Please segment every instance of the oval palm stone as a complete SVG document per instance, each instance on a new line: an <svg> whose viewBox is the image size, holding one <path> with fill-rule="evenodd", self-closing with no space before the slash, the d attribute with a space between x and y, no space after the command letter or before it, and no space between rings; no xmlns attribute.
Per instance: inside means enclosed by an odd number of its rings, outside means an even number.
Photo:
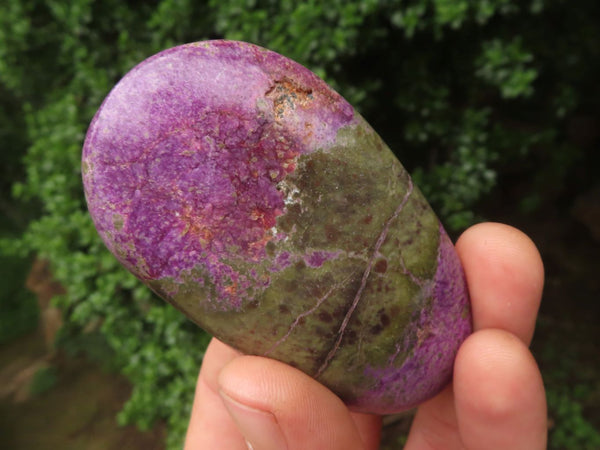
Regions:
<svg viewBox="0 0 600 450"><path fill-rule="evenodd" d="M456 350L471 330L469 304L462 268L453 246L434 213L399 161L364 119L342 97L306 68L276 53L243 42L208 41L174 47L149 58L130 71L108 95L90 125L83 151L83 177L89 210L104 242L126 268L205 330L244 353L273 357L300 369L333 390L354 410L376 413L391 413L411 407L436 394L449 381Z"/></svg>

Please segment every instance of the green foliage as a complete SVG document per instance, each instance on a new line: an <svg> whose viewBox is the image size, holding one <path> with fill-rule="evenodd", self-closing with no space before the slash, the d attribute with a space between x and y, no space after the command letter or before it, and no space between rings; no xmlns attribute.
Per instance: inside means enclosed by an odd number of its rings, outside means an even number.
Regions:
<svg viewBox="0 0 600 450"><path fill-rule="evenodd" d="M446 218L446 224L452 229L462 229L474 222L475 217L471 207L482 195L490 191L495 184L496 174L490 167L491 163L496 159L496 153L490 148L487 128L489 120L489 109L478 110L466 109L463 114L460 128L454 129L450 133L439 136L444 143L454 149L449 160L443 163L437 164L427 173L419 169L415 171L414 176L418 185L422 185L426 197L430 202L440 205L438 209L439 214Z"/></svg>
<svg viewBox="0 0 600 450"><path fill-rule="evenodd" d="M195 379L209 337L155 297L121 267L100 242L86 210L81 186L80 151L87 126L105 95L125 72L149 55L173 45L210 38L240 39L263 45L299 61L327 79L372 123L411 171L449 228L459 230L478 219L476 206L500 182L527 173L521 208L532 209L559 196L586 154L570 142L566 130L570 119L583 111L596 111L600 100L597 79L600 58L596 2L584 0L574 9L561 0L387 0L293 2L289 0L158 0L154 2L30 0L11 0L0 3L0 115L1 174L0 211L8 218L12 235L23 229L18 239L4 239L4 249L25 256L33 252L50 261L54 275L66 288L67 293L54 300L66 317L63 345L94 323L108 346L114 365L132 381L135 391L119 416L120 422L149 427L156 420L168 421L170 448L177 448L186 426ZM592 182L579 176L577 183Z"/></svg>
<svg viewBox="0 0 600 450"><path fill-rule="evenodd" d="M48 367L43 367L36 371L31 381L30 387L30 391L31 395L36 396L40 395L46 392L56 385L58 379L58 375L55 367L51 366L46 366Z"/></svg>
<svg viewBox="0 0 600 450"><path fill-rule="evenodd" d="M0 279L3 283L3 287L0 291L0 345L35 329L37 327L39 312L37 302L33 294L23 289L23 287L30 263L29 259L0 255Z"/></svg>
<svg viewBox="0 0 600 450"><path fill-rule="evenodd" d="M532 54L524 50L522 46L522 39L516 38L509 42L496 39L483 43L483 53L476 63L479 67L477 75L490 84L500 89L502 97L508 99L516 98L521 96L528 97L533 93L533 83L537 76L537 71L529 66L534 58Z"/></svg>
<svg viewBox="0 0 600 450"><path fill-rule="evenodd" d="M569 340L565 340L564 336L575 332L570 322L560 323L548 318L540 318L538 322L538 329L545 334L550 330L554 331L539 349L535 349L541 366L547 393L547 399L550 422L549 449L580 449L591 450L600 448L600 429L596 428L586 417L585 410L592 404L597 403L597 399L600 394L600 367L593 364L587 368L580 362L596 355L595 343L589 342L583 348ZM595 326L585 324L585 328Z"/></svg>
<svg viewBox="0 0 600 450"><path fill-rule="evenodd" d="M600 432L584 417L581 399L588 391L588 387L583 385L570 386L566 385L559 389L548 389L547 395L548 407L551 412L556 423L555 428L551 431L549 439L549 447L552 449L580 449L591 450L600 448Z"/></svg>

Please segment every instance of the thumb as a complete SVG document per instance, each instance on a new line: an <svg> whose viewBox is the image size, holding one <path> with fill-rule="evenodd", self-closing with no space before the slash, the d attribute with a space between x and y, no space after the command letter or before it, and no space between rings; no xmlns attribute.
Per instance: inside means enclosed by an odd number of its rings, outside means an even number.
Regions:
<svg viewBox="0 0 600 450"><path fill-rule="evenodd" d="M221 398L235 423L248 443L248 447L254 450L279 450L312 449L319 450L356 449L367 450L376 449L379 442L380 418L376 416L350 413L342 401L328 389L304 373L283 363L271 359L252 356L242 356L234 360L224 367L218 379Z"/></svg>

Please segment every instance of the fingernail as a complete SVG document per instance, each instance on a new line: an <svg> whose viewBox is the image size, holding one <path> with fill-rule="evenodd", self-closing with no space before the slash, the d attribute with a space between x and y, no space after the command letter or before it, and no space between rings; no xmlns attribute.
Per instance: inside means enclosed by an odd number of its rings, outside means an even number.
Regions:
<svg viewBox="0 0 600 450"><path fill-rule="evenodd" d="M274 415L269 412L250 407L237 401L222 391L219 392L229 413L238 426L240 431L244 437L249 450L287 450L287 445L285 439L278 423Z"/></svg>

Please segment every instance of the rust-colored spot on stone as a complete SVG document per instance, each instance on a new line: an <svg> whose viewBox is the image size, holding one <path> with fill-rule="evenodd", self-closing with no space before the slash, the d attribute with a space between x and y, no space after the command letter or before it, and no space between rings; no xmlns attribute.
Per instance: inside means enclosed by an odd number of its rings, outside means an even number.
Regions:
<svg viewBox="0 0 600 450"><path fill-rule="evenodd" d="M336 227L330 224L326 224L328 225L325 225L325 231L327 239L332 243L336 242L338 240L340 232L339 231Z"/></svg>
<svg viewBox="0 0 600 450"><path fill-rule="evenodd" d="M385 327L387 327L390 323L391 322L389 317L383 310L381 311L380 312L380 320L381 324Z"/></svg>
<svg viewBox="0 0 600 450"><path fill-rule="evenodd" d="M324 322L329 323L333 320L332 316L328 312L324 311L320 313L319 314L318 316L320 320Z"/></svg>
<svg viewBox="0 0 600 450"><path fill-rule="evenodd" d="M351 329L347 331L344 337L345 341L350 345L354 345L357 341L357 333L353 330Z"/></svg>
<svg viewBox="0 0 600 450"><path fill-rule="evenodd" d="M387 270L388 263L387 265L387 260L383 259L379 259L375 264L373 268L374 271L378 273L385 273Z"/></svg>
<svg viewBox="0 0 600 450"><path fill-rule="evenodd" d="M312 89L301 86L292 79L285 77L280 80L276 80L271 88L266 92L265 96L273 101L274 112L276 120L281 120L290 111L295 110L298 105L305 105L313 100Z"/></svg>
<svg viewBox="0 0 600 450"><path fill-rule="evenodd" d="M251 309L256 309L259 305L259 304L258 300L254 299L250 301L246 304L246 309L253 310Z"/></svg>
<svg viewBox="0 0 600 450"><path fill-rule="evenodd" d="M371 326L370 332L371 334L376 335L380 334L383 330L383 328L381 324L377 324L372 327Z"/></svg>

